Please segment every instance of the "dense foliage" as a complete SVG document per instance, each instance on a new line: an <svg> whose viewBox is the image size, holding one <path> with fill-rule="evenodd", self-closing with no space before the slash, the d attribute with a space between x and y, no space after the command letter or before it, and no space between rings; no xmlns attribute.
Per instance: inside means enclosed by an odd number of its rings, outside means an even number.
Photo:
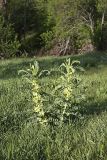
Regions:
<svg viewBox="0 0 107 160"><path fill-rule="evenodd" d="M11 24L6 24L4 19L1 15L0 20L0 48L1 56L3 56L7 58L11 56L11 57L17 55L15 54L19 51L20 45L20 44L18 40L16 35L15 34L14 30Z"/></svg>
<svg viewBox="0 0 107 160"><path fill-rule="evenodd" d="M107 0L46 0L48 1L42 0L16 0L18 1L10 0L6 0L1 9L1 14L5 20L5 24L11 24L14 30L18 37L18 42L19 40L21 45L20 48L20 53L26 52L30 55L38 53L43 53L48 51L52 54L57 54L62 55L74 53L77 53L84 50L84 46L92 45L94 47L90 49L102 50L106 50L107 42L106 38L107 34ZM85 46L86 50L87 52L87 48Z"/></svg>

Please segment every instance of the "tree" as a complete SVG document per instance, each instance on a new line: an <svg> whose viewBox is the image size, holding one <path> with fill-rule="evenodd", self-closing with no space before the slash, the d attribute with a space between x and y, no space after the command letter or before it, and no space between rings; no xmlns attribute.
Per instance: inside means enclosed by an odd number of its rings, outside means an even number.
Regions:
<svg viewBox="0 0 107 160"><path fill-rule="evenodd" d="M104 6L107 6L107 1L103 0L104 1L98 0L84 0L86 1L82 1L79 8L80 8L80 12L81 18L82 19L84 24L87 28L88 29L90 34L90 38L92 42L96 49L103 49L102 45L103 27L105 23L105 15L107 11L107 7Z"/></svg>
<svg viewBox="0 0 107 160"><path fill-rule="evenodd" d="M78 53L78 51L81 47L85 40L87 40L89 36L87 31L83 33L83 27L78 10L80 2L81 1L75 0L52 0L50 1L51 15L52 15L55 22L55 26L53 28L54 37L53 40L55 44L52 45L57 45L58 50L59 54L66 55L64 54L71 53ZM84 29L85 31L87 30L85 29Z"/></svg>
<svg viewBox="0 0 107 160"><path fill-rule="evenodd" d="M34 49L41 48L44 44L43 39L41 38L42 33L46 33L47 31L51 30L52 24L50 23L54 23L49 20L49 19L47 7L47 2L44 0L21 0L13 1L15 0L10 0L7 7L8 11L8 22L12 24L13 24L15 31L18 35L18 38L22 45L22 50L26 50L29 52Z"/></svg>
<svg viewBox="0 0 107 160"><path fill-rule="evenodd" d="M16 55L19 50L20 44L18 40L17 41L17 37L11 24L6 24L4 19L1 15L0 18L0 54L2 54L2 56L8 58L13 56L17 56Z"/></svg>

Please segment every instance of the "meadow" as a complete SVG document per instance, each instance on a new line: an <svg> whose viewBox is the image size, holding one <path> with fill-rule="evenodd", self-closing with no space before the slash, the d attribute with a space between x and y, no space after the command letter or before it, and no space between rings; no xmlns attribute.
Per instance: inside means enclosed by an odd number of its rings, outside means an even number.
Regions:
<svg viewBox="0 0 107 160"><path fill-rule="evenodd" d="M82 55L61 57L56 57L26 58L21 58L6 60L0 60L0 160L107 160L107 53L91 53ZM87 99L81 105L80 114L81 112L81 117L68 123L64 123L61 125L50 127L49 125L45 125L41 126L36 122L34 113L32 109L33 107L31 91L30 84L26 83L23 79L18 73L19 70L29 68L30 63L33 63L35 59L39 62L40 70L46 70L57 69L68 57L72 60L80 60L80 66L86 70L84 72L79 74L83 84L87 87L85 94ZM58 73L56 72L49 76L44 76L39 79L41 84L47 84L43 87L45 87L51 82L58 78Z"/></svg>

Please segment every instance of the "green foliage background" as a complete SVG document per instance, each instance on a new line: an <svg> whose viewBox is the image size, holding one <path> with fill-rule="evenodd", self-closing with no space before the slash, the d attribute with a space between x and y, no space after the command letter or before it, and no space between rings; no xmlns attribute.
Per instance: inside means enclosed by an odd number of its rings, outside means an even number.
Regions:
<svg viewBox="0 0 107 160"><path fill-rule="evenodd" d="M21 45L20 49L20 53L24 52L28 52L29 56L39 53L42 49L42 54L48 51L53 50L54 52L54 48L57 48L55 52L64 55L66 54L77 53L81 50L84 45L92 44L96 50L107 50L106 45L107 46L106 42L107 24L107 4L106 0L101 1L101 0L74 0L46 0L48 1L42 0L19 0L15 1L11 0L6 2L8 3L1 9L1 14L4 18L6 24L11 24L14 30L17 35Z"/></svg>

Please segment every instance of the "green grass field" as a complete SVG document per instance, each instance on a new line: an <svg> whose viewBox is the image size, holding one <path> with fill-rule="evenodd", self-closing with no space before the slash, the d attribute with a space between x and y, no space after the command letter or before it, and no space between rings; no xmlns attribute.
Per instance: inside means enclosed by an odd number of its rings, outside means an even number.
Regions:
<svg viewBox="0 0 107 160"><path fill-rule="evenodd" d="M51 130L49 126L44 126L42 127L35 122L34 114L32 111L33 105L31 100L31 96L30 85L23 81L22 77L18 75L18 70L29 68L29 64L34 62L35 58L28 58L5 60L0 60L0 160L107 160L107 53L89 53L91 54L75 56L69 57L73 60L78 60L81 62L81 66L85 68L85 73L79 74L84 84L87 85L87 89L86 93L87 99L81 107L81 113L83 118L77 121L68 124L64 124L55 128L51 128ZM40 65L40 70L46 69L48 70L57 68L67 57L47 57L37 58ZM41 83L48 83L59 76L56 74L54 74L50 77L42 77L40 80Z"/></svg>

